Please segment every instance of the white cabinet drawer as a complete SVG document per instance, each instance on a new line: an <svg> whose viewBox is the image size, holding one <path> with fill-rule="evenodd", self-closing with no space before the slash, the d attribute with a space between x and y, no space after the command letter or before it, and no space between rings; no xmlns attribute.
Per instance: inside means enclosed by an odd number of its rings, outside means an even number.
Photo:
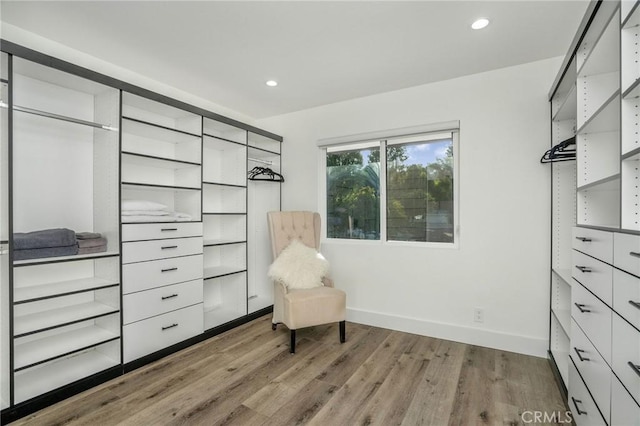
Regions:
<svg viewBox="0 0 640 426"><path fill-rule="evenodd" d="M123 348L124 362L129 362L202 333L203 329L203 309L202 304L195 305L123 326Z"/></svg>
<svg viewBox="0 0 640 426"><path fill-rule="evenodd" d="M201 222L191 222L187 223L164 223L142 224L122 224L122 242L158 239L179 238L203 235L203 227Z"/></svg>
<svg viewBox="0 0 640 426"><path fill-rule="evenodd" d="M640 329L640 279L624 272L614 269L613 274L613 309L617 312L637 328Z"/></svg>
<svg viewBox="0 0 640 426"><path fill-rule="evenodd" d="M613 234L609 232L585 228L575 227L572 230L572 246L573 248L603 261L610 264L613 263Z"/></svg>
<svg viewBox="0 0 640 426"><path fill-rule="evenodd" d="M612 312L610 308L593 295L580 284L576 283L572 287L572 300L571 315L607 363L611 365L611 330Z"/></svg>
<svg viewBox="0 0 640 426"><path fill-rule="evenodd" d="M180 257L158 260L128 264L123 265L122 269L123 277L123 293L126 294L176 283L198 279L203 277L203 255L197 255Z"/></svg>
<svg viewBox="0 0 640 426"><path fill-rule="evenodd" d="M578 251L574 250L572 254L573 267L572 268L572 276L597 296L608 305L612 306L612 287L613 267L609 265L584 254Z"/></svg>
<svg viewBox="0 0 640 426"><path fill-rule="evenodd" d="M569 363L569 376L568 405L572 412L574 420L577 426L587 426L596 425L600 426L606 424L595 403L591 397L586 387L571 360Z"/></svg>
<svg viewBox="0 0 640 426"><path fill-rule="evenodd" d="M630 273L635 275L640 276L640 236L632 235L628 234L616 233L614 237L614 260L613 264L617 267Z"/></svg>
<svg viewBox="0 0 640 426"><path fill-rule="evenodd" d="M612 367L615 373L627 389L636 400L640 400L640 332L630 325L617 315L613 315L613 352Z"/></svg>
<svg viewBox="0 0 640 426"><path fill-rule="evenodd" d="M203 302L203 281L200 279L139 292L126 295L123 298L123 319L125 324L127 324L147 318Z"/></svg>
<svg viewBox="0 0 640 426"><path fill-rule="evenodd" d="M613 377L612 382L611 420L611 425L640 426L640 406L635 402L624 388L617 378Z"/></svg>
<svg viewBox="0 0 640 426"><path fill-rule="evenodd" d="M191 255L199 254L203 254L203 242L202 237L192 237L188 238L184 238L131 242L123 243L122 254L123 263L129 263Z"/></svg>
<svg viewBox="0 0 640 426"><path fill-rule="evenodd" d="M582 331L575 321L572 321L571 328L571 333L570 356L578 370L605 419L609 419L610 411L610 392L611 370L609 366L597 351L589 340Z"/></svg>

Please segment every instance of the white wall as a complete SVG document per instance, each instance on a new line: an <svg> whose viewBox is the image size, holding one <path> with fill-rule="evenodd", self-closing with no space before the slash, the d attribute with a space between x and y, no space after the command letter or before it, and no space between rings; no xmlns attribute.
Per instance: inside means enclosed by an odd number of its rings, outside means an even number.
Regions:
<svg viewBox="0 0 640 426"><path fill-rule="evenodd" d="M283 209L319 210L319 204L319 148L315 147L318 139L454 120L460 120L460 249L440 249L376 243L324 241L322 250L331 263L333 276L338 286L347 292L348 320L539 356L546 355L549 321L550 195L549 166L540 164L539 159L549 145L549 110L547 94L561 63L561 57L325 106L259 121L258 125L283 135L283 172L287 179L283 188ZM484 324L473 323L474 307L484 308Z"/></svg>

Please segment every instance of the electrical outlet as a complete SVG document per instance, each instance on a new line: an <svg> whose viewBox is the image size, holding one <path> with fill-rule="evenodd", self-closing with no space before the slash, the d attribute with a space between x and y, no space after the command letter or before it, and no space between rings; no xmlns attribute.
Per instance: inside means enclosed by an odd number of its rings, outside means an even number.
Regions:
<svg viewBox="0 0 640 426"><path fill-rule="evenodd" d="M481 308L478 307L474 309L474 322L479 323L483 323L484 321L484 310Z"/></svg>

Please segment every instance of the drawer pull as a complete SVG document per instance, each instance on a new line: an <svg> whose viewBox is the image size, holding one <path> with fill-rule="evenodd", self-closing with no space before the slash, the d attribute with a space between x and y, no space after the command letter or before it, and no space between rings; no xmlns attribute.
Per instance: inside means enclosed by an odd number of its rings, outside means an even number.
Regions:
<svg viewBox="0 0 640 426"><path fill-rule="evenodd" d="M178 326L178 324L176 323L175 323L171 324L172 325L162 327L162 331L173 328Z"/></svg>
<svg viewBox="0 0 640 426"><path fill-rule="evenodd" d="M588 413L585 411L583 411L579 408L578 403L582 404L582 400L578 400L573 397L571 397L571 398L576 409L578 415L585 415Z"/></svg>
<svg viewBox="0 0 640 426"><path fill-rule="evenodd" d="M640 309L640 302L636 302L632 300L629 300L628 303L635 307L635 308Z"/></svg>
<svg viewBox="0 0 640 426"><path fill-rule="evenodd" d="M587 305L576 303L573 304L579 309L581 313L587 313L591 312L591 310L583 308Z"/></svg>
<svg viewBox="0 0 640 426"><path fill-rule="evenodd" d="M583 273L589 273L593 271L588 267L584 266L580 266L576 265L575 267Z"/></svg>
<svg viewBox="0 0 640 426"><path fill-rule="evenodd" d="M178 297L178 294L171 294L173 295L163 296L160 298L163 300L165 300L173 298Z"/></svg>
<svg viewBox="0 0 640 426"><path fill-rule="evenodd" d="M161 228L161 232L176 231L179 229L177 228Z"/></svg>
<svg viewBox="0 0 640 426"><path fill-rule="evenodd" d="M578 349L574 347L574 349L576 353L577 354L580 361L582 362L586 361L590 361L590 359L582 356L581 354L585 352L584 350Z"/></svg>
<svg viewBox="0 0 640 426"><path fill-rule="evenodd" d="M630 361L629 360L628 364L634 371L636 374L640 376L640 365L637 365Z"/></svg>
<svg viewBox="0 0 640 426"><path fill-rule="evenodd" d="M630 257L631 256L640 258L640 253L636 252L629 252Z"/></svg>
<svg viewBox="0 0 640 426"><path fill-rule="evenodd" d="M584 242L590 242L593 241L589 238L585 237L575 237L576 239L581 241Z"/></svg>
<svg viewBox="0 0 640 426"><path fill-rule="evenodd" d="M174 246L162 246L161 248L162 250L169 249L175 249L179 247L176 245L172 245Z"/></svg>
<svg viewBox="0 0 640 426"><path fill-rule="evenodd" d="M178 269L177 267L173 267L171 268L161 269L161 271L162 273L167 272L179 270Z"/></svg>

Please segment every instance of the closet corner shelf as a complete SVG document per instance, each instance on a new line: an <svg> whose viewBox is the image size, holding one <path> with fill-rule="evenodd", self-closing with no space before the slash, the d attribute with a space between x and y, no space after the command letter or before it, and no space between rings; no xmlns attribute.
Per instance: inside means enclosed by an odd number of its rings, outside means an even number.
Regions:
<svg viewBox="0 0 640 426"><path fill-rule="evenodd" d="M246 272L248 270L244 267L222 266L215 267L205 267L203 273L204 281L225 276Z"/></svg>
<svg viewBox="0 0 640 426"><path fill-rule="evenodd" d="M34 259L22 260L14 261L13 263L14 267L20 267L53 263L71 262L104 258L111 257L115 257L119 256L119 252L115 251L109 251L107 252L97 253L93 254L79 255L53 257Z"/></svg>
<svg viewBox="0 0 640 426"><path fill-rule="evenodd" d="M200 134L193 133L169 127L154 123L142 120L127 116L122 116L122 120L127 120L138 123L169 131L178 133L195 137L202 138Z"/></svg>
<svg viewBox="0 0 640 426"><path fill-rule="evenodd" d="M603 190L607 191L616 189L618 187L620 179L620 175L618 172L617 174L580 186L577 189L578 192L593 190Z"/></svg>
<svg viewBox="0 0 640 426"><path fill-rule="evenodd" d="M201 191L201 187L186 187L180 186L162 185L145 183L135 182L122 182L123 187L130 187L124 189L141 189L156 190L187 191Z"/></svg>
<svg viewBox="0 0 640 426"><path fill-rule="evenodd" d="M608 97L605 101L580 127L576 132L578 134L584 134L609 131L619 129L619 102L614 102L620 94L620 90L618 88L613 94Z"/></svg>
<svg viewBox="0 0 640 426"><path fill-rule="evenodd" d="M16 287L14 290L14 305L33 302L53 298L65 296L98 290L115 287L119 287L119 282L109 280L95 277L43 284L24 287Z"/></svg>
<svg viewBox="0 0 640 426"><path fill-rule="evenodd" d="M220 182L206 181L201 182L206 185L219 186L229 187L238 188L244 188L248 187L246 185L238 184L222 183Z"/></svg>
<svg viewBox="0 0 640 426"><path fill-rule="evenodd" d="M201 163L181 160L164 157L156 156L128 151L123 150L122 153L123 157L131 157L131 159L137 160L137 163L143 165L149 165L171 169L177 169L195 166L201 166Z"/></svg>
<svg viewBox="0 0 640 426"><path fill-rule="evenodd" d="M220 246L227 245L242 244L246 244L247 242L246 240L242 240L220 239L205 239L203 242L203 246L206 247Z"/></svg>

